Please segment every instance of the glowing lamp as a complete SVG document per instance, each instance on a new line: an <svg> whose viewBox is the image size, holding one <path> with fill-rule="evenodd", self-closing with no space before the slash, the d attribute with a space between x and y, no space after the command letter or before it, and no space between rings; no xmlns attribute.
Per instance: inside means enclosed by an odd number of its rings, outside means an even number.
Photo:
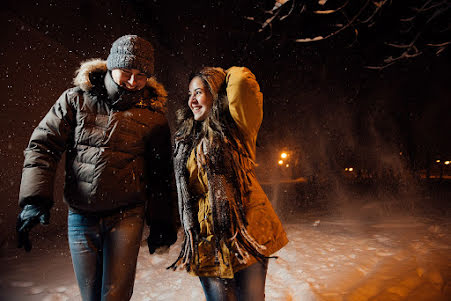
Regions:
<svg viewBox="0 0 451 301"><path fill-rule="evenodd" d="M287 153L283 152L281 155L281 158L285 158L283 159L287 158L288 154L287 156Z"/></svg>

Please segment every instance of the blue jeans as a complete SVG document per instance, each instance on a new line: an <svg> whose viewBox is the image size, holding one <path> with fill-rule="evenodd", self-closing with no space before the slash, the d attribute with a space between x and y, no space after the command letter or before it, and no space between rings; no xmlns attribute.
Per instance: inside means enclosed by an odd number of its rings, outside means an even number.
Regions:
<svg viewBox="0 0 451 301"><path fill-rule="evenodd" d="M199 277L206 297L206 301L233 301L237 300L242 301L260 301L265 299L265 283L268 264L268 260L264 260L263 262L257 262L246 268L235 273L233 279L224 279L216 277Z"/></svg>
<svg viewBox="0 0 451 301"><path fill-rule="evenodd" d="M120 301L129 300L132 296L135 277L137 258L139 250L144 221L144 205L107 215L85 214L69 210L68 219L68 236L73 265L83 301L109 301L116 300Z"/></svg>

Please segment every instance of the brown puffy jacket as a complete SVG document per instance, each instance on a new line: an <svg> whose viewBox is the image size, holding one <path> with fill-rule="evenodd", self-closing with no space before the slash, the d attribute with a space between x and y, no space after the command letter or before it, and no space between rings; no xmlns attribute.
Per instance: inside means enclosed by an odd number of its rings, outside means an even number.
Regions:
<svg viewBox="0 0 451 301"><path fill-rule="evenodd" d="M94 60L82 64L74 81L76 87L66 90L35 129L26 150L19 199L19 205L34 204L51 207L53 203L53 186L57 165L63 153L66 152L64 199L71 208L84 212L106 212L138 204L143 204L150 199L156 207L167 211L171 209L167 198L171 175L171 152L169 127L164 113L166 98L166 90L152 78L148 80L145 88L138 92L122 92L113 81L104 61ZM155 216L164 217L166 213L159 211Z"/></svg>

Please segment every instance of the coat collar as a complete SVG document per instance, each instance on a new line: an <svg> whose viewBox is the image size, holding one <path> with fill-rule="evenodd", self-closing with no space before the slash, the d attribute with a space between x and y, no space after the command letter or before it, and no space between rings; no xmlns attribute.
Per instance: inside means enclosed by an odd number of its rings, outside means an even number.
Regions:
<svg viewBox="0 0 451 301"><path fill-rule="evenodd" d="M84 91L89 92L93 90L94 86L92 81L93 75L98 74L105 76L105 86L110 97L114 89L117 89L117 85L113 82L108 82L111 78L108 71L105 60L97 59L93 59L81 63L80 67L77 71L73 83ZM164 112L166 111L167 93L162 84L157 81L155 77L150 77L146 83L145 92L144 98L140 101L140 105L151 107L154 111ZM119 99L111 99L113 103Z"/></svg>
<svg viewBox="0 0 451 301"><path fill-rule="evenodd" d="M143 89L139 91L129 91L119 86L113 79L110 71L108 70L104 77L104 84L106 91L108 101L112 107L120 110L124 110L144 101L150 99L148 89Z"/></svg>

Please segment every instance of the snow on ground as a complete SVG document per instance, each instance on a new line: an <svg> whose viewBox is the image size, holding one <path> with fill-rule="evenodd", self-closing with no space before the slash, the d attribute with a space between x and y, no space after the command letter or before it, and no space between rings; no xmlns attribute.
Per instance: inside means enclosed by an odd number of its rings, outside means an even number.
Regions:
<svg viewBox="0 0 451 301"><path fill-rule="evenodd" d="M451 300L451 235L449 227L449 220L442 219L403 217L374 220L349 219L308 214L299 216L284 224L290 240L289 244L277 254L280 258L270 261L267 279L266 300L331 300L385 300ZM31 253L26 254L22 251L10 247L1 249L0 300L16 301L41 300L48 301L71 300L80 300L67 245L63 236L44 248L45 241L37 241ZM145 245L140 249L133 301L146 300L205 300L199 280L181 271L174 272L165 269L177 256L181 241L180 236L178 242L165 253L150 256Z"/></svg>

